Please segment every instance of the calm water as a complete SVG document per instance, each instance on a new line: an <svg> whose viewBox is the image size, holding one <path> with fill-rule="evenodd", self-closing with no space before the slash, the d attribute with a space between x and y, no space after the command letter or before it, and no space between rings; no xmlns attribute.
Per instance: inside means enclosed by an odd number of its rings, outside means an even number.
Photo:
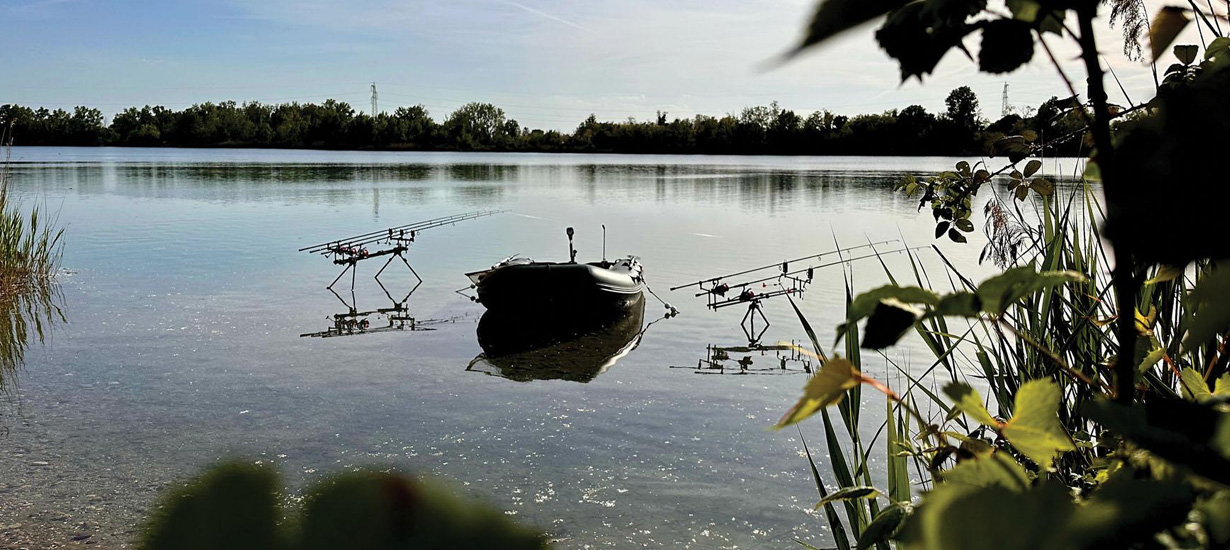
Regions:
<svg viewBox="0 0 1230 550"><path fill-rule="evenodd" d="M696 372L710 345L743 345L740 307L711 312L687 290L667 292L673 285L833 248L904 237L910 246L932 244L932 216L887 188L901 173L947 170L957 159L701 157L15 148L13 186L26 203L45 202L68 229L62 288L67 321L41 346L30 348L3 417L9 433L0 441L0 499L10 500L1 524L82 521L101 543L124 541L164 486L226 456L278 465L291 491L343 469L376 464L431 476L552 533L560 547L795 547L792 537L821 544L828 538L821 518L811 515L815 491L796 430L765 430L794 402L805 380L798 363L745 375ZM607 256L640 255L652 288L684 313L650 325L613 365L586 380L495 376L499 369L467 368L481 352L475 334L482 307L453 292L468 283L463 275L516 253L543 260L566 260L565 226L575 226L580 260L601 256L601 224L607 224ZM424 282L408 300L409 313L432 331L393 331L334 338L300 337L328 329L348 307L324 289L340 270L322 257L295 252L302 246L395 225L479 209L508 209L507 213L423 232L408 257ZM843 313L842 269L822 269L800 305L827 343ZM765 302L771 324L765 342L806 338L784 298ZM371 278L382 261L360 266L355 301L360 311L392 304ZM961 269L975 279L990 272L976 263L983 239L976 234L969 245L939 244ZM862 290L884 283L883 269L873 259L852 265L855 286ZM381 279L398 299L413 285L406 269L394 265ZM892 351L893 358L921 371L925 354L907 344ZM866 428L875 432L884 403L867 392ZM827 472L819 422L803 429ZM662 317L662 305L647 296L645 324ZM887 379L884 360L868 354L866 369ZM921 258L933 276L942 277L941 263L928 250ZM886 261L904 277L909 265L898 253ZM779 365L774 357L754 357L754 369ZM1046 170L1071 172L1071 161Z"/></svg>

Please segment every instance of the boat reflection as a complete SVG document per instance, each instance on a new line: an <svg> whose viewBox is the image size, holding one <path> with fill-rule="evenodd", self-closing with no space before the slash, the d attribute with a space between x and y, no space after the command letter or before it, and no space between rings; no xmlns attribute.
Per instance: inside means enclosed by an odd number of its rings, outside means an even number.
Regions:
<svg viewBox="0 0 1230 550"><path fill-rule="evenodd" d="M563 380L586 383L604 372L639 345L643 332L644 300L641 296L627 312L596 314L580 318L572 315L514 314L502 311L487 311L480 319L477 330L478 342L484 351L467 366L467 371L475 371L516 381L547 380Z"/></svg>
<svg viewBox="0 0 1230 550"><path fill-rule="evenodd" d="M813 373L815 362L814 357L799 350L805 349L797 343L786 344L738 346L707 345L705 357L699 359L695 366L672 366L671 368L691 370L697 374L756 375L807 374Z"/></svg>

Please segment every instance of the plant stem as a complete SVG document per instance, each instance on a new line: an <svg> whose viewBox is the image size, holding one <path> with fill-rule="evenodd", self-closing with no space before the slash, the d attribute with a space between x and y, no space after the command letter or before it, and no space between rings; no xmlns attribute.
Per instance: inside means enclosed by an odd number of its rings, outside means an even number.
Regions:
<svg viewBox="0 0 1230 550"><path fill-rule="evenodd" d="M1086 68L1088 92L1093 108L1093 123L1091 129L1097 149L1095 158L1101 171L1108 207L1112 209L1123 203L1122 196L1128 190L1120 188L1114 155L1114 148L1110 130L1110 115L1093 25L1099 3L1085 0L1076 10L1080 34L1078 38ZM1140 282L1136 275L1132 250L1127 242L1114 242L1115 266L1112 273L1117 300L1117 337L1119 348L1113 369L1115 373L1115 400L1122 404L1131 404L1134 394L1135 366L1133 362L1136 338L1135 313Z"/></svg>

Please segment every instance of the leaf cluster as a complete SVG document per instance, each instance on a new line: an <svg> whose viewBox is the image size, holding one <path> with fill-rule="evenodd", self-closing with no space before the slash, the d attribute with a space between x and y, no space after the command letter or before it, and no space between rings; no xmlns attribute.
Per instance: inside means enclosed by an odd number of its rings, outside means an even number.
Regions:
<svg viewBox="0 0 1230 550"><path fill-rule="evenodd" d="M309 489L298 514L284 521L276 474L267 468L232 461L213 468L164 497L161 506L144 529L138 547L147 550L318 550L332 549L375 550L485 548L540 549L549 547L541 534L520 527L495 510L457 499L434 485L386 472L360 471L334 476Z"/></svg>

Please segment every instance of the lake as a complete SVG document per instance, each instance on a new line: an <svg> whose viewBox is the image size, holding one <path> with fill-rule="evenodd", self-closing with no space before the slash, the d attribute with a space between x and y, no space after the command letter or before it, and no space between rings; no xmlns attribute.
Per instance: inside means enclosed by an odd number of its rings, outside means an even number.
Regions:
<svg viewBox="0 0 1230 550"><path fill-rule="evenodd" d="M558 548L796 547L795 538L823 547L829 539L823 518L811 511L818 498L797 430L767 430L796 401L807 378L804 360L787 352L754 353L744 370L734 354L722 370L698 367L715 346L746 346L740 306L709 312L693 288L669 292L671 286L870 241L903 240L875 246L880 252L935 244L964 274L978 281L995 270L977 261L986 237L975 231L966 245L934 240L932 214L890 188L900 176L949 170L959 158L740 157L415 153L18 147L12 151L12 191L27 205L44 204L66 228L62 299L66 321L28 350L0 412L0 542L15 532L60 543L83 534L107 549L129 542L161 490L226 457L277 466L290 492L337 472L367 465L428 476L550 533ZM475 331L484 309L455 291L467 287L466 274L516 254L554 262L567 260L566 226L575 228L579 261L598 260L604 223L607 257L641 256L650 288L683 313L671 319L657 300L647 295L644 316L612 358L587 359L583 377L555 370L507 372L484 358ZM395 318L414 318L413 327L372 312L367 333L313 338L336 327L333 315L394 307L415 284L409 270L396 262L375 282L381 261L360 262L353 299L344 280L338 297L324 288L342 271L326 258L296 251L316 243L436 217L490 208L507 212L420 232L406 257L422 280ZM798 304L827 346L844 314L846 275L858 292L886 283L884 268L873 258L820 269ZM784 297L764 301L765 343L807 340L789 301ZM911 370L929 367L925 350L910 341L887 354ZM818 420L801 426L824 476L828 475L822 428ZM884 396L864 391L866 432L873 435L883 417ZM902 380L885 358L866 352L864 369L894 386ZM929 247L916 253L934 281L947 281L942 263ZM909 280L909 258L896 252L883 258L889 269ZM1046 161L1044 172L1071 175L1076 160Z"/></svg>

